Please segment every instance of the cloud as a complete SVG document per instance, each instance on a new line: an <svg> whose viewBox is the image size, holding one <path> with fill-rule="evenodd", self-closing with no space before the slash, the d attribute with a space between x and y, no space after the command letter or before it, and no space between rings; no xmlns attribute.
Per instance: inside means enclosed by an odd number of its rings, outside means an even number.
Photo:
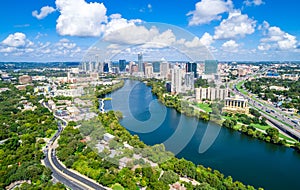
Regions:
<svg viewBox="0 0 300 190"><path fill-rule="evenodd" d="M109 16L109 22L105 25L103 25L103 30L104 36L106 36L112 32L119 31L121 31L121 29L126 28L131 26L135 26L136 23L141 23L142 21L137 19L129 20L122 18L122 15L118 14L113 14Z"/></svg>
<svg viewBox="0 0 300 190"><path fill-rule="evenodd" d="M92 2L88 3L84 0L56 0L56 4L57 8L60 13L60 15L57 20L56 28L58 33L61 35L77 36L86 37L93 37L100 36L103 31L103 24L107 23L107 19L106 12L107 10L103 3Z"/></svg>
<svg viewBox="0 0 300 190"><path fill-rule="evenodd" d="M267 51L267 50L271 49L271 45L266 43L260 43L260 45L258 45L258 49L262 51Z"/></svg>
<svg viewBox="0 0 300 190"><path fill-rule="evenodd" d="M23 53L28 53L33 52L34 43L32 41L28 40L25 34L24 33L16 32L16 33L8 35L0 44L0 53L5 53L6 56L10 55L17 56L25 54Z"/></svg>
<svg viewBox="0 0 300 190"><path fill-rule="evenodd" d="M245 4L247 6L258 6L266 3L262 0L246 0L242 3Z"/></svg>
<svg viewBox="0 0 300 190"><path fill-rule="evenodd" d="M231 10L233 6L233 4L231 0L223 1L225 0L201 0L200 2L196 3L195 8L196 9L187 13L187 16L191 16L189 23L190 26L197 25L205 24L209 23L214 20L219 20L222 18L221 14L227 12Z"/></svg>
<svg viewBox="0 0 300 190"><path fill-rule="evenodd" d="M31 59L42 58L42 60L50 58L57 60L57 59L72 58L76 57L80 60L82 51L80 47L77 46L77 44L65 38L61 39L57 43L43 42L37 41L39 42L34 43L28 39L25 34L19 32L11 34L0 43L0 53L7 57L14 57L15 59L22 58L22 59L26 57Z"/></svg>
<svg viewBox="0 0 300 190"><path fill-rule="evenodd" d="M205 32L201 38L195 37L190 41L186 41L185 39L181 39L176 43L180 43L183 44L188 48L202 47L203 46L210 47L210 45L214 42L213 38L210 34L206 32L206 34Z"/></svg>
<svg viewBox="0 0 300 190"><path fill-rule="evenodd" d="M165 31L153 37L153 38L150 42L149 44L153 46L160 47L166 47L171 45L176 42L176 37L172 31L172 30L169 29Z"/></svg>
<svg viewBox="0 0 300 190"><path fill-rule="evenodd" d="M170 45L176 41L176 38L172 31L173 30L165 30L160 32L158 28L154 26L148 27L141 25L142 21L137 19L133 20L129 20L125 19L119 14L114 14L109 17L109 21L105 27L103 39L104 41L121 45L136 45L140 44L148 47L148 46L165 47Z"/></svg>
<svg viewBox="0 0 300 190"><path fill-rule="evenodd" d="M0 43L6 46L19 48L33 45L33 42L29 41L31 40L26 39L26 35L23 33L17 32L13 34L11 34L5 39Z"/></svg>
<svg viewBox="0 0 300 190"><path fill-rule="evenodd" d="M40 20L41 19L45 18L47 16L55 11L56 10L52 7L48 6L45 6L40 9L40 13L39 14L37 10L35 10L32 12L32 16L33 16Z"/></svg>
<svg viewBox="0 0 300 190"><path fill-rule="evenodd" d="M297 48L297 42L298 44L296 37L292 35L281 30L279 27L275 26L270 26L265 20L262 25L258 28L263 31L264 38L263 38L259 41L261 42L258 47L259 50L268 50L272 48L278 49L281 50L286 50L293 49Z"/></svg>
<svg viewBox="0 0 300 190"><path fill-rule="evenodd" d="M235 43L237 42L233 40L229 40L222 44L221 48L223 51L235 53L238 52L239 44Z"/></svg>
<svg viewBox="0 0 300 190"><path fill-rule="evenodd" d="M200 42L205 46L209 47L214 41L213 36L212 36L208 33L206 31L200 39Z"/></svg>
<svg viewBox="0 0 300 190"><path fill-rule="evenodd" d="M244 37L255 32L256 21L248 17L248 15L242 14L239 10L235 10L235 11L229 13L229 15L227 19L222 20L222 21L219 26L215 27L215 30L214 39L234 39L238 37Z"/></svg>

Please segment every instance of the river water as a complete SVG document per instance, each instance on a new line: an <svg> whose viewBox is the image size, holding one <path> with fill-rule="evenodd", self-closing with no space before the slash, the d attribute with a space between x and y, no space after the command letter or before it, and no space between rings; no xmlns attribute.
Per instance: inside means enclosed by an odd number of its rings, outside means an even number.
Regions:
<svg viewBox="0 0 300 190"><path fill-rule="evenodd" d="M235 180L258 187L262 187L266 189L295 189L300 190L300 154L296 153L293 149L275 145L252 138L233 130L221 127L215 124L203 122L191 117L187 117L179 113L175 110L171 108L167 108L156 100L158 99L151 92L151 88L140 82L127 80L124 87L107 96L112 97L112 101L105 101L105 110L113 109L122 111L124 117L120 123L129 130L131 134L137 134L143 142L149 145L164 143L167 150L171 151L179 158L184 158L198 164L218 170L226 176L230 175ZM205 148L200 151L199 150L201 145Z"/></svg>

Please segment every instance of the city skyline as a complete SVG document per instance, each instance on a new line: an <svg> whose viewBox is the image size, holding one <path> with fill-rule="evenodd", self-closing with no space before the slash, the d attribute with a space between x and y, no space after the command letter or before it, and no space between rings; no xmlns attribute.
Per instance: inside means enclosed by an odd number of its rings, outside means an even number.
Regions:
<svg viewBox="0 0 300 190"><path fill-rule="evenodd" d="M120 30L124 27L131 26L137 29L122 36L124 42L130 42L132 36L139 36L148 37L152 40L157 40L171 46L176 43L182 42L180 38L175 37L171 30L152 30L139 27L139 23L152 22L157 22L170 24L188 31L195 35L195 39L189 39L184 42L186 46L196 47L202 44L207 47L217 60L224 61L291 61L300 60L299 38L300 34L297 19L297 1L291 0L285 2L265 0L201 0L186 2L177 1L167 2L141 1L137 2L131 1L120 2L115 0L88 1L84 0L72 0L22 1L14 0L12 1L3 1L1 7L2 24L0 38L0 60L5 61L39 61L43 62L60 61L81 61L88 49L104 35L116 30Z"/></svg>

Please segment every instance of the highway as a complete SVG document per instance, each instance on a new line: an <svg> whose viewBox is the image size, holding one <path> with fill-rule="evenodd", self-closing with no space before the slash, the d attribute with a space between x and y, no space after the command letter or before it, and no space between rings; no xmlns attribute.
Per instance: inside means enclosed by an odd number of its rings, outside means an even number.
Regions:
<svg viewBox="0 0 300 190"><path fill-rule="evenodd" d="M230 89L236 94L243 97L248 100L249 105L250 105L258 110L262 115L263 116L278 128L292 137L299 141L300 139L300 133L294 129L294 127L299 127L295 125L289 118L284 115L280 114L276 109L273 109L269 107L267 107L259 102L255 100L248 95L246 95L240 92L236 87L236 85L235 84L233 89ZM293 128L290 127L291 126L293 126Z"/></svg>
<svg viewBox="0 0 300 190"><path fill-rule="evenodd" d="M84 190L88 189L103 190L108 189L96 183L90 179L86 177L83 177L71 171L61 164L56 156L55 152L55 148L54 144L57 143L57 140L63 130L63 128L60 122L58 122L58 130L55 134L46 145L46 149L44 151L45 156L44 161L45 165L49 168L51 169L52 173L53 176L59 181L68 187L74 190ZM68 123L63 120L62 122L66 125ZM60 119L60 118L56 116L56 118Z"/></svg>

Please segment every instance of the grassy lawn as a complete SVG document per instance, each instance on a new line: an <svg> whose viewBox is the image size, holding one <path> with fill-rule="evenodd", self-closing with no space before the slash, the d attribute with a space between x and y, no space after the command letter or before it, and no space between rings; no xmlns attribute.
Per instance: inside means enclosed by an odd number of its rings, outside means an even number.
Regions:
<svg viewBox="0 0 300 190"><path fill-rule="evenodd" d="M208 107L211 105L204 103L201 103L197 104L197 106L198 107L206 112L207 112L207 113L212 111L211 107Z"/></svg>
<svg viewBox="0 0 300 190"><path fill-rule="evenodd" d="M284 139L287 140L291 141L296 142L295 140L284 135L280 133L279 136L279 137Z"/></svg>
<svg viewBox="0 0 300 190"><path fill-rule="evenodd" d="M258 129L264 130L264 131L270 127L271 126L265 126L258 124L250 124L250 126L252 126ZM295 140L284 135L280 133L279 132L279 137L283 139L295 142Z"/></svg>
<svg viewBox="0 0 300 190"><path fill-rule="evenodd" d="M269 128L271 127L267 125L267 126L262 125L258 124L256 124L253 123L249 125L259 129L264 130L268 129Z"/></svg>

